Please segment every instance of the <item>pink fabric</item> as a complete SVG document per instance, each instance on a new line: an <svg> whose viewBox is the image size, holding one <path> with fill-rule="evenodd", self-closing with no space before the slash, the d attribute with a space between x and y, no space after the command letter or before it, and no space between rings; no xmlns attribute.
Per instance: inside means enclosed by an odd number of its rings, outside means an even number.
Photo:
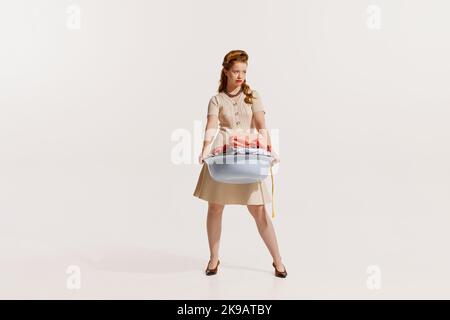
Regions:
<svg viewBox="0 0 450 320"><path fill-rule="evenodd" d="M247 148L261 148L270 152L271 150L271 146L266 144L260 139L257 137L252 138L248 136L240 136L234 135L230 137L229 142L220 147L215 148L212 152L213 155L221 154L222 153L226 153L227 149L232 149L232 147L236 148L240 147Z"/></svg>

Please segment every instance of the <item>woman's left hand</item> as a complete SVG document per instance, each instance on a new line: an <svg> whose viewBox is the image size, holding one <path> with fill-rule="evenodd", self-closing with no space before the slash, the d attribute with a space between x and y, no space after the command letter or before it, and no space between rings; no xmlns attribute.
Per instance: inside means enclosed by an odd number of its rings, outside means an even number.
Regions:
<svg viewBox="0 0 450 320"><path fill-rule="evenodd" d="M278 155L275 151L271 151L271 155L273 158L271 165L272 163L272 165L276 164L280 162L280 159Z"/></svg>

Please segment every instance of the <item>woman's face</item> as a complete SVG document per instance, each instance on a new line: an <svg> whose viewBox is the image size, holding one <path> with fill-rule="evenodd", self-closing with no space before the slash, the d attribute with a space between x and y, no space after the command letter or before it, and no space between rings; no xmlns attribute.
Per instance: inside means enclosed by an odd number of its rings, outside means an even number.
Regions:
<svg viewBox="0 0 450 320"><path fill-rule="evenodd" d="M247 64L243 62L235 62L229 71L225 70L225 73L227 77L227 82L230 84L237 85L235 86L241 85L246 78L246 72Z"/></svg>

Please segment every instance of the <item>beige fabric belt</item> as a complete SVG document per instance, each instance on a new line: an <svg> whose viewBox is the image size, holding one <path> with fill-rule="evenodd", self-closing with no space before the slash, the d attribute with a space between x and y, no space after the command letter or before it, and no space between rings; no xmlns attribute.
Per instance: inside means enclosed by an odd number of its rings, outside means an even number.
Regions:
<svg viewBox="0 0 450 320"><path fill-rule="evenodd" d="M272 169L272 165L271 164L270 171L271 175L272 189L272 218L276 217L275 216L274 201L274 181Z"/></svg>

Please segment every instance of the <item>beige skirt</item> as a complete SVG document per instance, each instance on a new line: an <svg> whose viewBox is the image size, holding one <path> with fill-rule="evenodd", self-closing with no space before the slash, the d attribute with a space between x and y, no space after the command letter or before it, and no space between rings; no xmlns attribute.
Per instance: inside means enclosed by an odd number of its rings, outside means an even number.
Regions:
<svg viewBox="0 0 450 320"><path fill-rule="evenodd" d="M234 184L224 183L213 180L210 174L206 163L204 163L200 172L196 187L193 195L206 201L225 205L226 204L255 205L266 204L272 202L272 198L266 187L265 182L259 182L247 184Z"/></svg>

